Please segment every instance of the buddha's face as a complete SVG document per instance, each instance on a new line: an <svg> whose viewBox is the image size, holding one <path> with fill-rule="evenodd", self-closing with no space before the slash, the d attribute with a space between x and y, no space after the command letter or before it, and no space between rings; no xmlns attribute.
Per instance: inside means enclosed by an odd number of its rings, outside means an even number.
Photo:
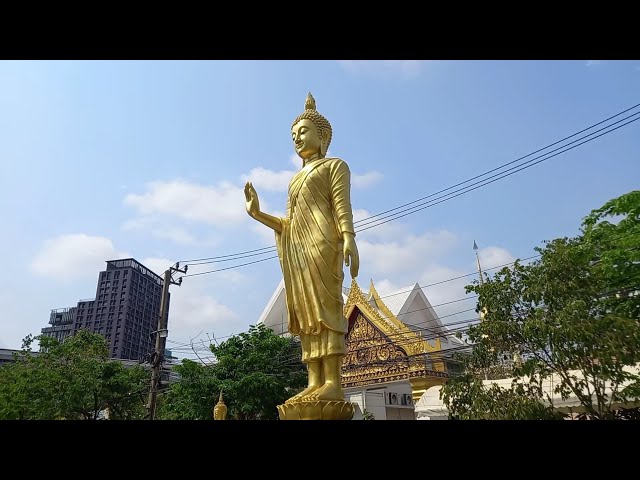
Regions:
<svg viewBox="0 0 640 480"><path fill-rule="evenodd" d="M296 152L302 159L307 160L315 154L321 154L321 137L318 130L313 122L308 119L302 119L294 125L291 131L292 135L292 139L294 143Z"/></svg>

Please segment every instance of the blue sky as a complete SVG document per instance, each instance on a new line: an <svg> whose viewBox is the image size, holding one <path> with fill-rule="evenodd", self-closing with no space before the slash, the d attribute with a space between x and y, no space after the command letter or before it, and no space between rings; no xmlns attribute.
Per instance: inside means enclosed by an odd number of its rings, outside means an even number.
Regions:
<svg viewBox="0 0 640 480"><path fill-rule="evenodd" d="M640 102L640 61L570 61L50 61L0 61L0 207L4 225L0 239L4 270L0 299L0 347L19 348L23 337L46 326L50 309L74 305L79 299L94 297L97 274L109 259L130 255L160 273L175 261L235 253L274 244L271 232L245 215L242 187L246 179L252 180L266 212L283 213L287 182L297 167L289 130L292 120L302 111L307 91L313 92L319 111L331 122L334 132L329 154L346 160L353 174L352 202L357 219L414 200L534 151ZM485 268L532 255L542 240L576 233L582 217L611 198L637 188L640 171L640 121L501 181L356 236L361 258L360 285L365 288L372 277L381 294L406 286L430 283L475 271L474 238ZM238 333L255 323L280 279L279 263L272 260L224 272L187 278L180 288L173 287L169 345ZM434 305L463 297L465 279L424 290ZM472 301L436 309L443 315L474 306ZM190 273L233 265L229 263L192 268Z"/></svg>

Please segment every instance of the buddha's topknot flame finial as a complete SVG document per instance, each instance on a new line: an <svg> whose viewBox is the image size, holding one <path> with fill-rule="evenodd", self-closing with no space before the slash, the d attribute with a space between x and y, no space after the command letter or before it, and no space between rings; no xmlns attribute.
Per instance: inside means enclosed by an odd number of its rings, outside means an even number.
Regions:
<svg viewBox="0 0 640 480"><path fill-rule="evenodd" d="M310 92L309 92L306 99L305 104L305 110L316 110L316 104L315 100Z"/></svg>

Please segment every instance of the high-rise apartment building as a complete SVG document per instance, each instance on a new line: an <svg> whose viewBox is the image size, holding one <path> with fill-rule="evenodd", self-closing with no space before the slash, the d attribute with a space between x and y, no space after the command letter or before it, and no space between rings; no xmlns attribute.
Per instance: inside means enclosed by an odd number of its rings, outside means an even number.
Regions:
<svg viewBox="0 0 640 480"><path fill-rule="evenodd" d="M99 273L94 299L80 300L75 307L52 311L51 319L57 319L58 324L50 322L52 326L42 329L42 335L56 336L61 340L83 328L103 335L108 342L110 357L136 360L144 358L154 349L155 341L154 333L157 329L163 280L162 278L132 258L107 261L107 269ZM65 313L64 321L69 323L62 324Z"/></svg>

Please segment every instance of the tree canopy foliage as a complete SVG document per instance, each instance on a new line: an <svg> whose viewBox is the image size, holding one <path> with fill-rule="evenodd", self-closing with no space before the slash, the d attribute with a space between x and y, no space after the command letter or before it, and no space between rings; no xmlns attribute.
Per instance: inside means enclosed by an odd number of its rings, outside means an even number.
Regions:
<svg viewBox="0 0 640 480"><path fill-rule="evenodd" d="M95 420L100 418L107 412L110 419L129 419L142 418L145 413L144 407L148 391L149 373L139 366L125 367L121 361L109 360L107 343L101 335L80 330L77 334L60 342L54 338L29 336L24 340L22 352L16 357L16 361L0 366L0 419L44 419ZM40 352L32 352L31 345L37 338L40 342Z"/></svg>
<svg viewBox="0 0 640 480"><path fill-rule="evenodd" d="M278 419L277 406L306 386L307 373L301 358L300 346L297 340L291 337L279 336L263 325L250 326L249 331L232 337L218 345L211 345L210 348L216 359L213 365L204 365L187 359L175 369L182 379L171 386L169 393L162 398L159 410L159 418L172 419L211 419L214 406L218 402L219 391L223 392L225 404L228 408L228 418L241 420Z"/></svg>
<svg viewBox="0 0 640 480"><path fill-rule="evenodd" d="M543 382L553 376L555 395L563 399L575 396L580 404L578 411L584 418L601 419L616 418L615 409L623 405L634 407L640 396L640 381L636 368L640 360L640 221L640 191L633 191L610 201L584 218L579 235L551 240L536 249L541 258L527 265L518 262L497 272L493 277L466 287L478 295L478 311L484 311L484 321L468 329L468 340L473 346L472 354L464 358L466 368L464 374L452 379L442 388L442 398L453 418L555 418L560 414L551 406L554 395L545 394ZM508 376L514 379L511 389L490 388L482 384L483 373L500 365L507 366Z"/></svg>

